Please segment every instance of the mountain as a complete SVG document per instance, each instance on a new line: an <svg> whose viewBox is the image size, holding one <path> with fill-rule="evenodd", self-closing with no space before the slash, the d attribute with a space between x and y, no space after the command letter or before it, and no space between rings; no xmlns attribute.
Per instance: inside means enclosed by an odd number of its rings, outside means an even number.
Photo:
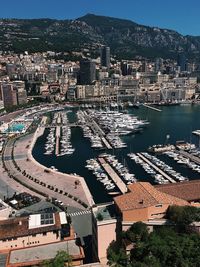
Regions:
<svg viewBox="0 0 200 267"><path fill-rule="evenodd" d="M127 20L95 15L89 14L75 20L36 19L0 19L0 50L11 50L16 52L31 51L29 52L44 51L48 50L60 52L69 51L90 51L97 52L101 45L107 45L111 47L112 54L116 55L119 58L132 58L136 56L140 56L152 58L158 57L169 58L176 58L178 52L184 52L188 58L197 59L200 57L200 37L190 36L184 36L173 30L163 29L141 25L131 21Z"/></svg>

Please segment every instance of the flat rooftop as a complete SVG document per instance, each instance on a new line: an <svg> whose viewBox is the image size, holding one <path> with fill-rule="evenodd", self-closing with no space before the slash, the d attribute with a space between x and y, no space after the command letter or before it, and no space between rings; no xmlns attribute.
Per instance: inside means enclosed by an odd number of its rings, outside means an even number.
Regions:
<svg viewBox="0 0 200 267"><path fill-rule="evenodd" d="M107 204L109 205L104 205L98 206L93 209L94 216L96 217L97 221L103 221L115 219L115 209L113 204Z"/></svg>
<svg viewBox="0 0 200 267"><path fill-rule="evenodd" d="M71 240L69 241L65 241L59 242L43 245L26 248L21 249L11 250L9 254L8 264L12 266L19 266L19 264L21 264L26 263L28 265L23 265L24 266L28 266L29 263L33 262L37 262L47 260L53 259L59 251L65 251L74 258L83 258L84 256L81 249L82 248L77 245L76 246L75 240Z"/></svg>

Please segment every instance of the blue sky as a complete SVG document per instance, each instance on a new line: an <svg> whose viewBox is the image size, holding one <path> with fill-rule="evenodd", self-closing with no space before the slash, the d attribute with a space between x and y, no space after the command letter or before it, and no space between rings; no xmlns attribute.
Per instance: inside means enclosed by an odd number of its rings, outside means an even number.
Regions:
<svg viewBox="0 0 200 267"><path fill-rule="evenodd" d="M200 36L200 0L7 0L5 1L1 0L0 7L0 17L3 18L48 18L66 19L68 18L73 19L84 15L87 13L130 19L140 24L165 28L173 29L183 34L198 35Z"/></svg>

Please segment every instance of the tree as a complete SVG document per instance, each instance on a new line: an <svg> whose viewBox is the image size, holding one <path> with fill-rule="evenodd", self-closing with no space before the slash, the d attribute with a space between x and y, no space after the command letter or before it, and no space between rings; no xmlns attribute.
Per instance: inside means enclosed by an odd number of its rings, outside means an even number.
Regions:
<svg viewBox="0 0 200 267"><path fill-rule="evenodd" d="M110 245L107 250L108 265L114 267L126 267L127 265L127 257L125 252L123 248L120 247L116 241L112 241Z"/></svg>
<svg viewBox="0 0 200 267"><path fill-rule="evenodd" d="M128 240L134 243L134 245L131 251L129 260L127 260L125 248L123 246L124 243L120 244L113 241L110 245L107 252L108 262L109 266L123 267L121 266L134 267L163 267L167 266L174 267L199 267L200 257L200 235L197 233L191 233L180 231L174 226L163 226L159 228L155 228L152 233L146 233L147 227L141 223L136 223L131 226L124 234L123 232L123 238L128 238ZM193 218L191 211L192 210L197 212L197 218L199 215L199 211L195 209L189 209L187 208L184 213L178 209L178 213L177 211L176 214L183 214L183 220L185 218L185 214L188 214ZM183 223L180 219L180 216L178 216L179 223Z"/></svg>
<svg viewBox="0 0 200 267"><path fill-rule="evenodd" d="M148 230L146 224L145 224L141 222L137 222L135 223L127 230L126 235L125 235L127 239L133 242L142 241L143 241L147 240L149 233L148 235Z"/></svg>
<svg viewBox="0 0 200 267"><path fill-rule="evenodd" d="M63 251L59 251L56 256L53 260L47 260L43 262L42 266L45 267L64 267L66 262L68 267L72 266L72 258L67 252Z"/></svg>
<svg viewBox="0 0 200 267"><path fill-rule="evenodd" d="M179 230L180 230L184 232L187 226L193 222L196 221L200 221L200 209L196 207L188 206L177 206L173 205L175 206L170 206L167 212L166 217L177 225Z"/></svg>

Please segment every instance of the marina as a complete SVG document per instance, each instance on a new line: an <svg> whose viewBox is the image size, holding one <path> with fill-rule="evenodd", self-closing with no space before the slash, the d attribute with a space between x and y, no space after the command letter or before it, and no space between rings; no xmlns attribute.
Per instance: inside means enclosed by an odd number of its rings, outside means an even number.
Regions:
<svg viewBox="0 0 200 267"><path fill-rule="evenodd" d="M141 155L140 153L140 157L142 156L146 161L148 160L150 165L152 164L153 167L164 177L170 182L172 183L176 183L175 179L179 181L184 181L188 180L184 177L179 174L181 173L178 173L171 167L156 157L149 154L145 152L144 151Z"/></svg>
<svg viewBox="0 0 200 267"><path fill-rule="evenodd" d="M187 167L195 168L193 169L198 170L199 173L200 171L200 157L196 155L198 155L200 154L199 150L198 153L199 154L196 154L198 152L193 153L182 150L178 151L176 151L174 159L180 164L185 164L189 166Z"/></svg>
<svg viewBox="0 0 200 267"><path fill-rule="evenodd" d="M114 170L106 161L103 157L99 157L98 160L101 165L106 172L113 181L123 195L125 193L127 192L127 187L126 185Z"/></svg>
<svg viewBox="0 0 200 267"><path fill-rule="evenodd" d="M84 136L90 138L91 144L93 148L103 148L110 149L114 148L118 149L127 147L127 145L122 141L121 136L129 135L141 130L141 128L149 124L149 122L144 120L140 120L135 116L131 116L128 114L116 111L112 111L108 110L105 111L88 110L84 111L78 111L77 114L79 122L82 126L84 132Z"/></svg>
<svg viewBox="0 0 200 267"><path fill-rule="evenodd" d="M149 109L141 107L138 109L131 109L127 111L133 117L137 117L141 120L150 122L149 126L144 128L144 130L135 132L131 134L118 136L126 146L122 149L118 149L112 148L112 154L120 162L126 161L126 165L137 181L148 181L152 183L169 183L169 181L154 169L152 167L154 176L146 172L139 164L135 164L127 154L134 153L139 153L142 151L147 151L148 147L158 143L163 146L167 146L166 137L168 134L170 137L168 141L172 144L179 140L183 140L190 141L191 137L191 129L196 129L200 128L198 124L198 114L199 106L195 106L183 105L185 106L162 107L163 112L154 112ZM66 110L69 125L78 125L82 127L71 127L71 144L76 151L68 157L56 157L53 153L48 156L45 161L39 156L45 153L43 144L45 141L50 129L46 130L43 136L38 139L33 151L33 156L40 162L49 166L53 166L60 171L70 173L75 173L75 172L84 177L94 197L96 203L112 200L112 193L121 193L109 176L109 179L115 187L111 190L107 190L103 183L96 179L91 171L85 168L87 160L98 158L101 153L110 153L103 144L100 137L100 142L104 148L91 147L92 144L90 140L86 135L90 135L89 132L90 129L93 137L95 133L89 128L89 131L82 117L83 126L77 121L79 112L82 114L83 110L79 110L71 112ZM173 169L187 179L188 178L192 180L198 178L199 173L193 170L187 166L182 168L183 164L179 164L175 161L170 161L171 159L161 151L161 158L169 164L167 165L172 165ZM104 110L101 113L105 118L111 116L109 111ZM191 141L198 146L198 139L194 134ZM97 123L108 138L109 136L104 128L100 125L100 121L98 119ZM169 176L173 179L178 182L180 181L170 175ZM94 145L98 145L96 136ZM120 176L117 171L113 168L113 170ZM154 175L160 175L156 179ZM92 107L89 111L93 113ZM126 185L127 181L123 180ZM77 158L79 163L77 165ZM84 111L88 111L86 108ZM127 115L127 113L122 114Z"/></svg>
<svg viewBox="0 0 200 267"><path fill-rule="evenodd" d="M96 176L97 180L101 181L109 191L114 189L117 187L120 192L109 192L110 195L114 195L122 193L127 192L127 188L126 185L133 183L137 181L134 174L131 174L126 166L119 162L117 158L113 155L105 153L100 155L99 155L98 159L91 159L86 161L87 163L86 168L92 171L95 176ZM110 178L111 180L108 179Z"/></svg>
<svg viewBox="0 0 200 267"><path fill-rule="evenodd" d="M51 155L54 151L55 148L55 155L58 156L71 155L74 151L70 142L71 134L71 130L70 126L68 122L67 116L65 112L61 112L63 113L55 113L53 117L52 124L55 126L49 127L51 128L47 127L49 129L49 133L47 137L47 141L45 145L46 152L43 154L47 155ZM62 125L62 126L59 125L63 124ZM45 127L46 129L46 124Z"/></svg>
<svg viewBox="0 0 200 267"><path fill-rule="evenodd" d="M109 194L119 194L121 193L112 191L116 189L116 185L112 182L112 178L111 180L109 179L110 177L104 170L99 162L95 159L89 159L91 160L87 160L87 164L86 167L89 171L90 169L96 177L98 181L99 181L104 185L106 190L109 191Z"/></svg>
<svg viewBox="0 0 200 267"><path fill-rule="evenodd" d="M192 155L185 151L175 151L173 152L165 152L164 154L171 158L178 164L185 166L191 169L195 172L200 173L200 165L198 159L198 158L193 155Z"/></svg>
<svg viewBox="0 0 200 267"><path fill-rule="evenodd" d="M143 153L137 153L137 157L138 156L140 160L139 160L136 158L135 157L136 162L142 165L146 172L152 176L155 180L156 183L163 184L171 182L171 183L175 183L177 182L173 179L157 166L144 156L145 155L147 155ZM133 160L134 158L132 154L129 155Z"/></svg>

